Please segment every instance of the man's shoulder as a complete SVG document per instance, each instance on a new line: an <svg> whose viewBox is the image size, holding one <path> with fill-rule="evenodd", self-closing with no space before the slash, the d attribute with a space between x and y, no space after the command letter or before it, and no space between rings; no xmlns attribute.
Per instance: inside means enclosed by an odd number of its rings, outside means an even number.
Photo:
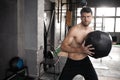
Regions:
<svg viewBox="0 0 120 80"><path fill-rule="evenodd" d="M69 31L69 32L73 32L72 33L77 31L78 30L77 26L74 26L72 27L71 28Z"/></svg>
<svg viewBox="0 0 120 80"><path fill-rule="evenodd" d="M74 27L79 27L80 25L80 23L73 26Z"/></svg>
<svg viewBox="0 0 120 80"><path fill-rule="evenodd" d="M77 30L80 25L78 24L77 24L72 27L70 28L73 30Z"/></svg>

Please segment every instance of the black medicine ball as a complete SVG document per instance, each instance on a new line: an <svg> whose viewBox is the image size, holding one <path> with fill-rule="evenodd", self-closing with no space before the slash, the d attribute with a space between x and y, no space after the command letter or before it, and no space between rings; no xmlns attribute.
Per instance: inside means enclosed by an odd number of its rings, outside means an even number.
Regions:
<svg viewBox="0 0 120 80"><path fill-rule="evenodd" d="M91 51L95 53L95 55L94 53L92 57L96 58L100 58L103 57L108 56L109 52L110 53L112 45L112 41L110 36L111 35L105 32L99 31L92 31L94 32L90 32L87 36L85 40L85 46L91 44L92 44L92 48L93 47L96 49Z"/></svg>

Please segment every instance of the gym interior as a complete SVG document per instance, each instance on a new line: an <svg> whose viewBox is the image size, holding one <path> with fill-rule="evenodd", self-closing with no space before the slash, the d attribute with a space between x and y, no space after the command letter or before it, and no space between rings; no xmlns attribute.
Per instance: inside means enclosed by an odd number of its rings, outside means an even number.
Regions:
<svg viewBox="0 0 120 80"><path fill-rule="evenodd" d="M82 7L87 6L91 7L91 8L93 12L93 19L90 25L91 26L93 26L94 30L98 30L106 32L110 34L112 39L112 47L110 52L108 56L102 58L96 59L95 59L91 57L90 58L94 66L99 78L99 80L120 80L120 26L120 0L0 0L0 80L57 80L61 72L66 60L66 56L57 55L60 51L60 46L67 33L72 26L80 22L80 11ZM80 76L76 76L73 80L84 80L83 76L78 75ZM49 59L46 63L46 58L50 58Z"/></svg>

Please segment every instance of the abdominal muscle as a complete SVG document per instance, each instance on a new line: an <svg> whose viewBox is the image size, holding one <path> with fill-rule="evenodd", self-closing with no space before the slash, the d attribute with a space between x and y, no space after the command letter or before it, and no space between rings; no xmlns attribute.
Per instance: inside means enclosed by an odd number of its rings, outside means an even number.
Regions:
<svg viewBox="0 0 120 80"><path fill-rule="evenodd" d="M68 57L71 59L76 60L80 60L84 59L87 55L88 54L82 53L68 53ZM72 47L76 47L77 48L78 46L79 48L82 43L84 39L83 35L81 35L82 39L80 38L81 39L75 38L72 43ZM78 42L79 40L79 44Z"/></svg>
<svg viewBox="0 0 120 80"><path fill-rule="evenodd" d="M86 56L87 58L87 55L82 53L68 53L68 57L71 59L76 60L81 60L85 58Z"/></svg>

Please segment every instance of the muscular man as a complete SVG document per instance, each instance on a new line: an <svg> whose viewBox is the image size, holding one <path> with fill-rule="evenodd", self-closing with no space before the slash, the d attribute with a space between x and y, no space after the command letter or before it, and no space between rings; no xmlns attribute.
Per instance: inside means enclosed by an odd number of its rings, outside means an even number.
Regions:
<svg viewBox="0 0 120 80"><path fill-rule="evenodd" d="M61 74L59 78L59 80L72 80L74 76L76 76L78 74L82 75L83 77L84 75L85 80L98 80L98 78L94 68L88 56L88 55L93 56L91 55L95 53L89 51L95 49L91 46L93 45L89 45L85 46L85 42L84 40L88 33L92 31L93 31L91 27L89 27L90 22L91 24L92 16L92 11L89 7L86 7L82 8L82 9L80 13L81 15L81 23L78 24L72 27L69 31L67 35L63 41L61 45L61 50L68 53L68 57L65 65Z"/></svg>

